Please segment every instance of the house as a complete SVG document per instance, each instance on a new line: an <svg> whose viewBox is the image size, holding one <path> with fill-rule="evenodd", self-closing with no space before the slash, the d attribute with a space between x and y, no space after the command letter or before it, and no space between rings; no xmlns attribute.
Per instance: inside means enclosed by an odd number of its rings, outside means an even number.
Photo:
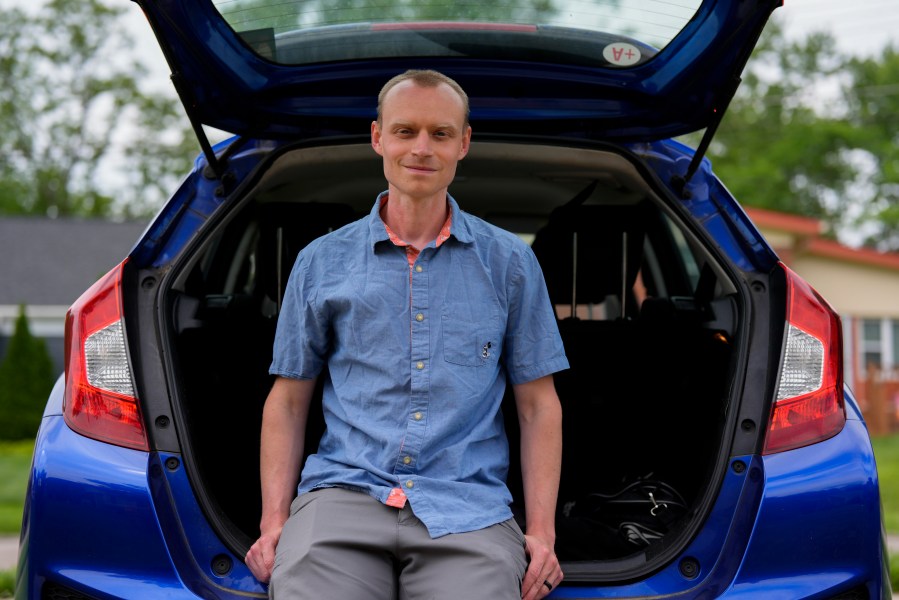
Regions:
<svg viewBox="0 0 899 600"><path fill-rule="evenodd" d="M91 285L125 257L148 225L148 221L113 222L108 220L28 217L1 217L0 222L0 360L4 357L8 341L13 332L20 305L25 305L31 333L45 340L56 370L61 373L63 369L63 345L65 314L69 306Z"/></svg>
<svg viewBox="0 0 899 600"><path fill-rule="evenodd" d="M840 313L843 324L845 380L860 402L872 433L885 433L899 427L899 301L899 253L883 253L869 249L848 247L825 237L822 223L815 219L748 207L746 211L784 262L813 286Z"/></svg>

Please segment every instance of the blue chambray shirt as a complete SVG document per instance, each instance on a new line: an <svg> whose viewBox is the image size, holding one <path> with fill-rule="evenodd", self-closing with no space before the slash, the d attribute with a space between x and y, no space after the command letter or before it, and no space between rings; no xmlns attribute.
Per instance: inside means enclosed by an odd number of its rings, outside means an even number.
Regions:
<svg viewBox="0 0 899 600"><path fill-rule="evenodd" d="M540 267L530 248L516 236L461 211L453 198L448 198L452 214L451 236L438 249L433 242L420 251L411 272L404 249L392 244L379 214L383 193L368 216L314 241L299 254L290 276L277 328L271 374L303 380L321 375L324 380L323 408L326 427L317 452L306 459L298 489L299 494L323 487L342 487L367 493L385 504L392 488L401 487L413 511L433 537L480 529L511 518L511 496L505 484L510 454L500 409L506 383L523 383L569 368Z"/></svg>

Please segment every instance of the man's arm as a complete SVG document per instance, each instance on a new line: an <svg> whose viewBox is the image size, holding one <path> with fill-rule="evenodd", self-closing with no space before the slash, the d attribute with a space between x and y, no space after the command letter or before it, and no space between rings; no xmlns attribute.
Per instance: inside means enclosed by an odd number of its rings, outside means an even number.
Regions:
<svg viewBox="0 0 899 600"><path fill-rule="evenodd" d="M247 553L246 563L256 578L265 583L270 579L275 559L275 552L284 525L288 518L290 505L296 493L304 445L307 418L316 380L300 380L278 377L266 400L263 415L260 461L261 471L262 502L261 535Z"/></svg>
<svg viewBox="0 0 899 600"><path fill-rule="evenodd" d="M561 407L553 382L553 376L549 375L533 381L513 386L521 433L521 465L525 499L527 553L530 561L522 587L522 597L526 600L544 598L551 589L543 582L548 582L553 588L561 582L563 574L554 550L555 538L555 511L560 477L562 448Z"/></svg>

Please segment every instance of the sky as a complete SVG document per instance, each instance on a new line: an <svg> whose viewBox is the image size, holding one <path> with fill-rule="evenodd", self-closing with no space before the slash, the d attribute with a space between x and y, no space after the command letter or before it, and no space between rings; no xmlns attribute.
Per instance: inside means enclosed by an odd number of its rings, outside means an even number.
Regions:
<svg viewBox="0 0 899 600"><path fill-rule="evenodd" d="M832 33L836 39L839 47L845 52L861 56L873 56L889 44L899 47L899 0L785 0L785 5L776 10L773 18L785 23L787 34L802 37L812 32L825 31Z"/></svg>

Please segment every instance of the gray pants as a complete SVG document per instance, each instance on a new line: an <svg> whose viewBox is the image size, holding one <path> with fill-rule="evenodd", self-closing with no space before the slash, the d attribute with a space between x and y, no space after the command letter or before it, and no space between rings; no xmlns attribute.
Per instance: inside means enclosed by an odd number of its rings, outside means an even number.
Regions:
<svg viewBox="0 0 899 600"><path fill-rule="evenodd" d="M398 509L386 506L366 494L337 488L328 488L304 494L294 501L279 543L269 591L270 598L278 600L455 600L462 598L469 600L520 600L522 579L526 569L523 534L513 519L478 531L449 535L431 540L425 527L408 506Z"/></svg>

